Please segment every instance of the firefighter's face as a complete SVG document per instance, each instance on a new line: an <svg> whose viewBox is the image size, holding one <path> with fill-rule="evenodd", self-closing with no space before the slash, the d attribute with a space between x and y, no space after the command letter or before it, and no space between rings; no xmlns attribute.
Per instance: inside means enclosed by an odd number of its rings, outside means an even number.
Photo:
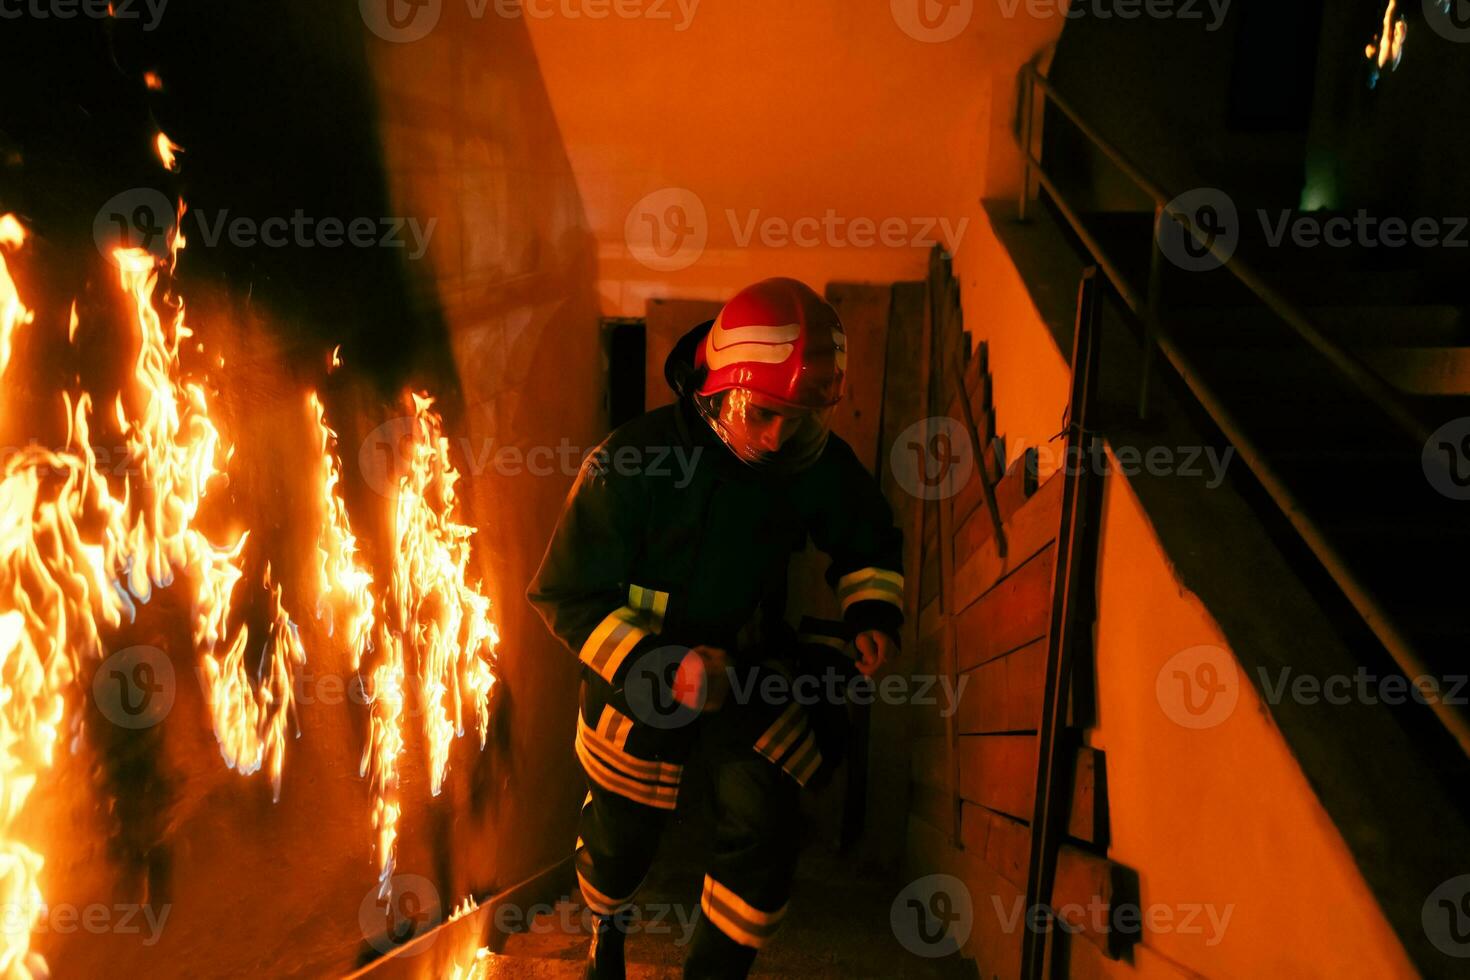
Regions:
<svg viewBox="0 0 1470 980"><path fill-rule="evenodd" d="M812 425L814 412L784 405L747 389L733 389L722 404L721 422L732 435L760 454L773 455L780 452L795 436Z"/></svg>

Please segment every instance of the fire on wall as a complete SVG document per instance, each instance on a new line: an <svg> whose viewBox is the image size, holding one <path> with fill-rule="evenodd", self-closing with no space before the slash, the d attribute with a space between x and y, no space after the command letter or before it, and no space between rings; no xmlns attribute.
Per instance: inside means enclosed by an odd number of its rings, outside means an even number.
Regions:
<svg viewBox="0 0 1470 980"><path fill-rule="evenodd" d="M4 113L4 214L0 218L0 425L4 431L0 589L0 901L6 911L0 971L5 977L225 973L318 975L367 963L492 891L502 870L490 862L496 809L501 617L488 520L476 519L451 448L464 405L451 359L389 271L397 253L360 247L399 234L416 260L433 228L353 215L387 215L378 167L360 156L374 138L366 111L348 122L317 122L335 95L370 100L360 42L332 44L332 16L296 17L318 57L301 62L325 81L309 101L249 77L301 52L272 33L293 23L290 13L180 6L155 21L123 9L5 23L6 62L28 78L27 106ZM215 30L262 42L220 65ZM271 244L264 261L234 259L247 235ZM266 939L311 930L294 945Z"/></svg>

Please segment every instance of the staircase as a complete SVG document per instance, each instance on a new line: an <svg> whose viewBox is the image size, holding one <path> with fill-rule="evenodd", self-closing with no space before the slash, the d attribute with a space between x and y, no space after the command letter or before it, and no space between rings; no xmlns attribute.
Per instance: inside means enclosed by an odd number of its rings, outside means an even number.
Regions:
<svg viewBox="0 0 1470 980"><path fill-rule="evenodd" d="M1042 298L1077 273L1050 260L1062 240L1076 265L1099 264L1115 294L1104 343L1105 434L1112 447L1197 444L1238 451L1228 490L1253 514L1253 527L1236 526L1233 540L1204 558L1200 544L1240 515L1226 498L1187 497L1165 481L1133 481L1180 575L1221 624L1244 671L1256 683L1282 668L1313 677L1367 677L1368 698L1355 685L1342 704L1262 692L1262 699L1348 847L1404 948L1424 976L1453 975L1454 964L1426 933L1423 904L1470 846L1470 816L1462 789L1470 769L1470 691L1466 689L1470 610L1457 560L1470 541L1470 431L1470 331L1461 305L1463 290L1450 250L1301 248L1267 242L1257 221L1242 208L1239 243L1228 264L1207 272L1186 272L1155 253L1155 212L1078 210L1048 173L1031 124L1023 121L1022 144L1042 188L1025 225L1012 207L990 206L992 221L1033 293ZM1034 74L1022 104L1049 103L1048 126L1076 127L1163 211L1171 198L1097 135L1047 82ZM1282 589L1263 601L1258 584L1280 578ZM1241 568L1221 569L1220 553L1232 553ZM1059 349L1070 349L1070 337L1053 325Z"/></svg>
<svg viewBox="0 0 1470 980"><path fill-rule="evenodd" d="M1243 214L1233 262L1246 263L1293 303L1322 336L1367 367L1423 430L1418 440L1299 336L1226 268L1197 273L1159 264L1160 329L1177 349L1173 369L1197 395L1204 393L1216 422L1255 448L1262 469L1275 476L1285 494L1272 494L1319 538L1312 546L1355 607L1380 637L1388 630L1402 639L1392 654L1410 680L1426 676L1426 701L1453 688L1465 668L1470 615L1462 577L1446 572L1470 544L1470 437L1470 328L1435 255L1394 254L1391 267L1371 272L1374 249L1302 249L1285 242L1272 247L1250 217ZM1079 223L1105 253L1118 256L1119 275L1137 295L1148 295L1154 218L1146 213L1087 213ZM1434 708L1463 750L1470 750L1470 718L1463 703Z"/></svg>
<svg viewBox="0 0 1470 980"><path fill-rule="evenodd" d="M908 952L894 937L889 911L903 884L859 872L853 862L814 842L803 852L790 909L776 940L759 955L751 976L779 980L861 977L919 980L959 980L973 976L957 957L929 960ZM682 961L699 906L702 873L697 821L687 820L673 827L654 870L637 897L649 926L629 936L627 948L629 980L666 980L682 976ZM486 959L481 977L581 979L590 936L580 924L585 913L574 891L572 900L564 900L509 939L501 953Z"/></svg>

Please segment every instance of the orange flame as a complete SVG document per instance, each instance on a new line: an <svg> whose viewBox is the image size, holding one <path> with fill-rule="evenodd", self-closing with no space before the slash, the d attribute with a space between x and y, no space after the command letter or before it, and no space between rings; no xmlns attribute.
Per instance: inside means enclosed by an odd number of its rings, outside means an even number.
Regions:
<svg viewBox="0 0 1470 980"><path fill-rule="evenodd" d="M473 528L459 523L456 484L461 476L449 461L449 444L442 431L442 421L428 395L414 394L411 438L405 472L398 481L393 504L393 553L392 592L397 636L418 652L418 680L424 708L425 730L430 756L431 790L436 796L443 786L451 743L464 731L462 708L467 701L476 713L482 749L488 734L488 698L494 683L493 662L500 635L489 616L490 604L477 585L466 584Z"/></svg>
<svg viewBox="0 0 1470 980"><path fill-rule="evenodd" d="M124 506L112 498L97 469L88 431L89 398L66 399L69 433L64 453L30 445L6 459L0 474L0 901L22 919L11 918L0 940L0 975L7 977L45 976L45 960L29 949L29 935L44 909L38 880L44 861L39 853L13 837L13 825L41 773L50 767L64 718L64 691L75 681L82 659L100 657L102 646L99 624L115 627L133 610L130 601L112 585L107 545L86 542L78 528L85 522L116 523ZM0 233L13 248L24 239L17 222L8 215L0 221ZM6 273L8 310L24 310Z"/></svg>
<svg viewBox="0 0 1470 980"><path fill-rule="evenodd" d="M3 256L0 254L0 374L4 373L10 360L14 333L17 327L31 322L34 314L22 303ZM25 232L17 219L11 214L0 215L0 245L13 250L20 248L25 239Z"/></svg>
<svg viewBox="0 0 1470 980"><path fill-rule="evenodd" d="M1407 37L1407 20L1397 12L1397 0L1389 0L1384 12L1380 32L1366 48L1365 55L1379 70L1389 67L1396 69L1402 59Z"/></svg>
<svg viewBox="0 0 1470 980"><path fill-rule="evenodd" d="M243 774L266 770L276 799L280 796L288 727L296 711L294 678L306 665L306 650L267 563L262 581L272 604L262 658L251 657L251 629L231 622L250 532L219 545L195 527L202 505L231 453L211 415L205 384L187 377L179 353L192 334L177 296L156 296L162 269L171 272L185 240L175 230L166 260L139 249L114 250L121 289L129 301L136 353L122 391L110 400L110 415L126 442L128 467L116 495L91 446L92 396L64 394L68 431L64 450L29 446L0 463L0 903L24 912L22 927L0 934L0 978L45 976L46 962L30 949L29 934L44 909L40 889L41 853L13 837L13 824L41 774L49 767L66 717L66 693L104 649L103 633L133 618L135 606L182 574L192 590L191 631L216 740L225 763ZM473 710L484 748L499 636L486 595L468 577L472 528L460 522L456 486L461 476L450 462L441 420L427 395L414 395L411 444L389 514L393 564L386 594L375 598L372 573L362 560L341 490L342 468L320 398L307 395L320 458L317 615L347 648L354 668L362 672L372 715L360 769L372 786L380 893L390 888L400 812L399 777L409 653L415 656L416 691L423 704L433 794L442 790L453 740L464 733L464 713ZM15 330L33 320L0 253L0 374L9 366ZM14 251L27 235L13 215L0 216L0 247ZM178 147L160 132L154 142L165 167L176 168ZM73 301L66 334L75 342L80 320Z"/></svg>
<svg viewBox="0 0 1470 980"><path fill-rule="evenodd" d="M131 594L146 602L152 588L169 586L176 571L188 571L194 581L194 643L201 658L215 734L226 763L245 775L266 767L277 799L284 760L285 729L293 704L293 674L306 660L298 632L283 609L279 587L272 591L275 608L262 677L253 685L243 665L250 632L243 626L228 640L233 591L241 577L245 534L232 546L218 547L192 526L211 480L220 475L215 461L222 440L208 410L207 396L201 383L184 383L179 354L181 344L191 336L180 301L166 324L153 301L160 262L140 248L115 251L123 287L131 299L140 342L133 373L133 399L141 408L131 419L119 398L118 413L142 492L133 496L122 565ZM171 261L183 243L177 236L171 243ZM266 588L271 591L267 566Z"/></svg>
<svg viewBox="0 0 1470 980"><path fill-rule="evenodd" d="M274 799L279 800L288 720L294 710L294 668L304 668L307 659L297 628L283 608L281 587L272 585L269 563L265 573L265 586L275 606L263 664L264 677L254 686L245 667L245 654L249 644L249 629L241 627L222 658L204 657L203 666L210 693L210 708L225 764L246 775L265 768L270 777ZM230 566L224 573L225 582L239 577Z"/></svg>
<svg viewBox="0 0 1470 980"><path fill-rule="evenodd" d="M154 141L157 154L164 167L172 173L178 170L177 154L183 149L176 144L163 132L159 131L156 135Z"/></svg>
<svg viewBox="0 0 1470 980"><path fill-rule="evenodd" d="M404 749L402 714L405 692L404 648L400 638L380 624L377 642L377 662L364 681L364 692L370 706L371 716L368 738L360 764L360 774L369 779L374 798L373 825L377 835L374 849L378 859L380 899L389 896L396 859L397 826L401 810L398 794L399 778L398 761Z"/></svg>
<svg viewBox="0 0 1470 980"><path fill-rule="evenodd" d="M316 392L308 393L308 406L318 439L320 494L322 514L317 546L321 558L316 617L327 624L330 636L340 627L355 672L361 670L365 654L372 649L375 621L371 574L359 563L357 543L340 490L341 464L336 454L337 434L326 425L324 408ZM373 824L377 835L374 848L379 870L380 894L385 896L394 870L398 814L398 759L403 750L401 715L404 676L401 644L388 635L378 643L381 655L363 682L371 713L368 737L360 763L360 774L369 778L374 800Z"/></svg>
<svg viewBox="0 0 1470 980"><path fill-rule="evenodd" d="M309 392L308 406L318 439L320 462L320 497L323 510L317 545L321 557L316 617L326 622L330 636L339 623L342 627L354 671L360 667L364 653L370 648L374 622L371 574L359 564L357 541L340 491L341 465L335 453L337 434L326 425L323 405L315 392Z"/></svg>

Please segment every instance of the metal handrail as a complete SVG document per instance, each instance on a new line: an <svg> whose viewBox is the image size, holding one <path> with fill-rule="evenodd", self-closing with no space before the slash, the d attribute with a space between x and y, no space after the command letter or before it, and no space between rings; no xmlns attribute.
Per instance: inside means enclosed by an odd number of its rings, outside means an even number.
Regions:
<svg viewBox="0 0 1470 980"><path fill-rule="evenodd" d="M1229 272L1304 341L1325 357L1329 363L1416 442L1426 442L1432 430L1389 384L1355 355L1326 336L1310 319L1238 257L1221 254L1218 241L1205 241L1196 236L1196 240ZM1154 254L1158 257L1158 221L1168 216L1168 205L1175 199L1140 171L1128 158L1085 121L1078 112L1031 63L1023 68L1024 174L1021 199L1026 203L1033 169L1055 201L1060 204L1060 196L1051 181L1045 177L1041 161L1035 155L1032 144L1034 89L1038 88L1116 168L1132 181L1155 205ZM1136 314L1156 319L1156 311L1140 306L1131 288L1124 297ZM1123 279L1110 264L1103 269L1117 287ZM1157 292L1157 273L1151 269L1149 295ZM1067 214L1068 220L1081 235L1080 223L1073 212ZM1087 247L1098 256L1094 241ZM1024 202L1021 219L1026 219Z"/></svg>
<svg viewBox="0 0 1470 980"><path fill-rule="evenodd" d="M1145 322L1147 353L1157 345L1290 523L1403 672L1410 677L1433 676L1413 641L1355 572L1233 414L1203 378L1191 359L1163 326L1160 308L1158 222L1165 219L1169 198L1087 123L1039 72L1033 63L1023 69L1020 147L1024 160L1020 215L1025 220L1032 177L1037 179L1129 308ZM1144 301L1090 233L1032 151L1035 85L1118 168L1155 201L1155 229L1148 295ZM1211 254L1276 315L1321 354L1395 423L1419 442L1427 441L1429 430L1414 412L1372 370L1316 329L1307 317L1236 258L1220 255L1212 243ZM1430 706L1441 723L1470 755L1470 721L1442 699L1432 699Z"/></svg>

